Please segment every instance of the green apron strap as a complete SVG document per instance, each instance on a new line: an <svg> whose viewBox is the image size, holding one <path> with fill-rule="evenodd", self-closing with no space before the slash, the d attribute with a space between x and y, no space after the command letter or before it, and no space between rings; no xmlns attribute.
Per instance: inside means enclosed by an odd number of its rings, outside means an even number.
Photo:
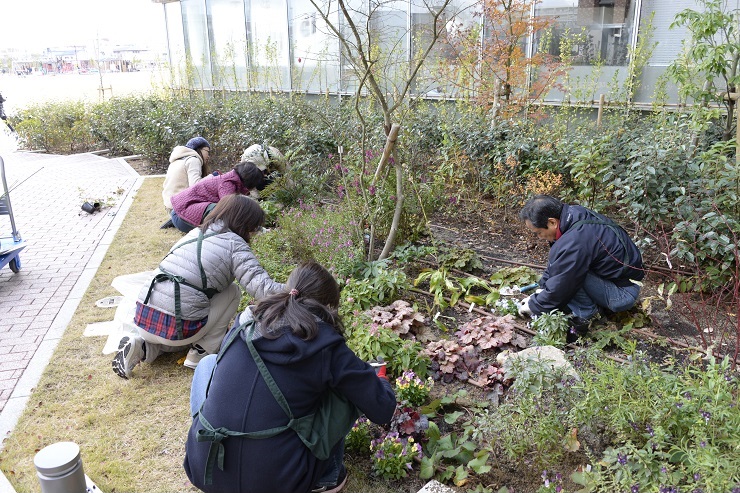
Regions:
<svg viewBox="0 0 740 493"><path fill-rule="evenodd" d="M204 483L208 485L212 484L213 468L214 464L218 465L219 469L223 471L225 451L222 441L229 436L257 439L270 438L288 429L288 425L252 432L235 432L223 427L214 428L203 415L202 410L205 403L205 398L198 411L197 415L202 428L196 433L196 441L201 442L207 441L211 442L205 468ZM229 335L219 352L217 358L217 363L234 340L248 327L247 338L251 336L256 321L252 320L242 324ZM205 391L207 396L215 371L215 366Z"/></svg>
<svg viewBox="0 0 740 493"><path fill-rule="evenodd" d="M207 278L204 270L202 264L201 254L202 250L202 243L204 239L218 234L214 232L204 235L201 229L197 238L191 239L179 244L169 252L164 258L181 247L190 243L197 242L197 252L198 264L202 283L202 287L196 286L186 280L181 276L177 276L167 271L160 267L161 273L156 275L152 281L144 301L145 306L148 303L155 284L166 280L171 280L174 284L175 311L176 323L176 331L178 340L183 340L183 326L180 284L183 284L194 289L203 292L210 300L218 291L207 287Z"/></svg>
<svg viewBox="0 0 740 493"><path fill-rule="evenodd" d="M289 419L291 423L294 418L287 401L269 372L261 357L254 346L252 340L252 332L253 334L255 323L249 329L246 335L246 339L247 345L258 368L269 389L272 393L274 397Z"/></svg>

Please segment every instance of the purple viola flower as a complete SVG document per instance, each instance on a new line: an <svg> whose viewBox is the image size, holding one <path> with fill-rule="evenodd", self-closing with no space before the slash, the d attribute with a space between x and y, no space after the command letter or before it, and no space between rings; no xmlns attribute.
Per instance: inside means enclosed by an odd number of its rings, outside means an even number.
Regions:
<svg viewBox="0 0 740 493"><path fill-rule="evenodd" d="M632 485L630 492L633 493L639 493L639 483L635 483L637 484Z"/></svg>
<svg viewBox="0 0 740 493"><path fill-rule="evenodd" d="M622 465L626 465L627 463L627 455L619 453L618 452L617 460L618 458L618 463Z"/></svg>

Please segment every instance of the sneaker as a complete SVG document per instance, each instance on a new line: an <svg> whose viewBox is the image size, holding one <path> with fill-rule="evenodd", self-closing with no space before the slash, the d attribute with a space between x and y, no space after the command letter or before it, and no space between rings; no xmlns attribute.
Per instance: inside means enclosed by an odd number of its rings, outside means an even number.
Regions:
<svg viewBox="0 0 740 493"><path fill-rule="evenodd" d="M311 491L311 493L338 493L343 489L346 484L348 477L346 470L347 469L343 469L334 485L327 485L315 486Z"/></svg>
<svg viewBox="0 0 740 493"><path fill-rule="evenodd" d="M184 362L184 366L193 369L195 369L203 358L209 354L200 346L195 343L188 352L188 353Z"/></svg>
<svg viewBox="0 0 740 493"><path fill-rule="evenodd" d="M167 221L163 223L160 227L160 229L163 229L174 228L174 225L171 219L168 219Z"/></svg>
<svg viewBox="0 0 740 493"><path fill-rule="evenodd" d="M118 351L112 361L112 367L114 372L119 376L126 379L130 378L134 367L142 361L145 357L146 352L144 339L137 335L129 335L122 338L119 343Z"/></svg>

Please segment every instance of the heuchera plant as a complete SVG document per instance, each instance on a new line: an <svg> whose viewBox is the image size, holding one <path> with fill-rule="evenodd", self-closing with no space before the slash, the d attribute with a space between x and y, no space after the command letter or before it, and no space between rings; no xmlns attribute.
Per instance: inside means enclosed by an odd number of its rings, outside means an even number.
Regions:
<svg viewBox="0 0 740 493"><path fill-rule="evenodd" d="M509 343L517 347L526 347L526 341L522 338L517 336L513 323L514 317L511 315L506 315L502 317L485 317L477 318L463 325L455 334L463 344L476 346L482 350L494 348L499 348Z"/></svg>
<svg viewBox="0 0 740 493"><path fill-rule="evenodd" d="M422 342L426 342L430 340L431 335L425 323L425 317L417 311L406 300L397 300L388 306L384 307L376 306L367 312L373 323L392 330L404 339L418 340Z"/></svg>
<svg viewBox="0 0 740 493"><path fill-rule="evenodd" d="M477 369L480 363L477 352L474 346L460 346L456 341L444 340L430 342L423 352L430 357L431 361L430 369L431 375L434 380L441 380L446 383L450 383L456 378L462 381L467 381L470 377Z"/></svg>

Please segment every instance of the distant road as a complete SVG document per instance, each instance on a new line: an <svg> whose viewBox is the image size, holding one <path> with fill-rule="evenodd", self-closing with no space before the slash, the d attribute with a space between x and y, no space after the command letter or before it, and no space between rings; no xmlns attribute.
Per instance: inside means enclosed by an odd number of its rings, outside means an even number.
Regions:
<svg viewBox="0 0 740 493"><path fill-rule="evenodd" d="M18 110L33 104L51 101L80 100L91 102L100 101L101 73L76 74L78 73L63 74L30 75L24 76L5 74L0 75L0 92L6 100L4 107L6 114L11 115ZM102 73L102 80L105 99L115 96L124 96L134 94L144 94L159 90L166 86L163 79L169 74L163 71L146 71L123 73Z"/></svg>

